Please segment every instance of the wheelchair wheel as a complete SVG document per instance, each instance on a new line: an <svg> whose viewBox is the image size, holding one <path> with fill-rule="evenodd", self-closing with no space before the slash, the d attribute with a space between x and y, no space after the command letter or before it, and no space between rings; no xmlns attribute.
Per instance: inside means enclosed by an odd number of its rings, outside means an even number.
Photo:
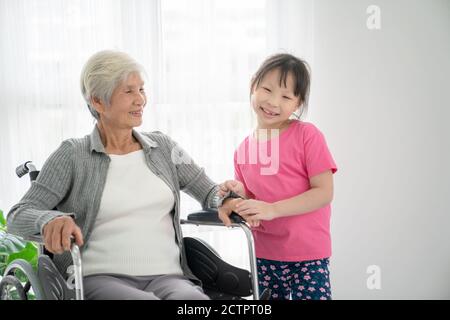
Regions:
<svg viewBox="0 0 450 320"><path fill-rule="evenodd" d="M22 259L16 259L7 266L3 277L0 282L0 300L25 300L34 299L41 300L45 298L38 278L30 263Z"/></svg>
<svg viewBox="0 0 450 320"><path fill-rule="evenodd" d="M3 277L0 283L0 300L27 300L27 296L26 291L24 287L20 281L15 276L11 275L6 275L8 276Z"/></svg>

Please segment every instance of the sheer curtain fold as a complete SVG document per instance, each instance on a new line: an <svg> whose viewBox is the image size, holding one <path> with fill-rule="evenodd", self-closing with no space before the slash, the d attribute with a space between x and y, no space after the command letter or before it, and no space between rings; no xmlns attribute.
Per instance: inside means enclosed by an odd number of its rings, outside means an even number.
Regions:
<svg viewBox="0 0 450 320"><path fill-rule="evenodd" d="M48 156L64 139L83 136L92 130L93 123L80 92L79 85L79 76L83 65L87 58L95 52L104 49L115 49L127 51L149 69L157 65L153 58L158 37L154 31L160 22L153 17L159 14L159 1L150 1L96 0L92 1L76 0L20 0L14 1L0 0L0 95L1 99L0 110L0 208L5 211L18 201L28 187L28 183L15 177L14 167L28 160L32 160L40 167Z"/></svg>

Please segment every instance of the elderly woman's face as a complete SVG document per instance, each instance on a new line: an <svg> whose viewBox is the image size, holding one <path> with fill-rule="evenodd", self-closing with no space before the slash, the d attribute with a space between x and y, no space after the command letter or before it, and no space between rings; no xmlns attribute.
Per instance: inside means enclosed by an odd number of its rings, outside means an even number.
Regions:
<svg viewBox="0 0 450 320"><path fill-rule="evenodd" d="M101 115L102 118L110 124L118 128L130 128L140 126L142 123L143 110L146 103L146 97L144 89L144 82L138 73L131 73L126 80L116 87L111 97L110 105L105 108Z"/></svg>

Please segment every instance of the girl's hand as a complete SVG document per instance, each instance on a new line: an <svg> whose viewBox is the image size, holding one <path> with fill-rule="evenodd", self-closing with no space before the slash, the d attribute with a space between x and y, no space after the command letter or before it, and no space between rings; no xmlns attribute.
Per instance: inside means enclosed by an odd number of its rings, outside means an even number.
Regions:
<svg viewBox="0 0 450 320"><path fill-rule="evenodd" d="M262 201L255 200L251 199L252 200L244 200L237 204L236 205L235 212L242 216L247 222L252 221L252 223L258 220L258 226L260 220L265 220L269 221L277 217L276 211L275 210L273 204Z"/></svg>
<svg viewBox="0 0 450 320"><path fill-rule="evenodd" d="M260 220L252 219L253 218L248 218L246 221L250 226L254 228L259 227L260 223Z"/></svg>
<svg viewBox="0 0 450 320"><path fill-rule="evenodd" d="M221 184L220 185L220 189L218 193L221 197L225 196L228 191L232 191L237 194L241 197L243 198L247 198L246 195L244 186L240 181L234 180L228 180Z"/></svg>

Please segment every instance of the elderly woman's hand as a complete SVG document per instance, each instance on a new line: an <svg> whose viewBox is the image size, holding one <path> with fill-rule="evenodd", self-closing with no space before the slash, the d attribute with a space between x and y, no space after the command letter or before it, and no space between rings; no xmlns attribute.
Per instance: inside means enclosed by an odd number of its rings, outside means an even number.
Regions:
<svg viewBox="0 0 450 320"><path fill-rule="evenodd" d="M229 217L230 216L232 212L236 212L239 203L241 203L246 200L238 198L234 198L236 199L226 199L221 207L218 208L218 214L219 218L226 226L230 226L231 225L231 221ZM246 217L246 222L252 227L258 227L260 224L260 220L255 219L250 216L251 217Z"/></svg>
<svg viewBox="0 0 450 320"><path fill-rule="evenodd" d="M218 216L221 221L227 226L231 226L231 221L229 217L236 207L236 206L239 202L243 201L243 199L237 198L234 199L230 198L224 201L222 206L218 208Z"/></svg>
<svg viewBox="0 0 450 320"><path fill-rule="evenodd" d="M54 254L60 254L65 251L69 251L71 247L71 236L74 236L75 242L79 246L83 245L83 238L81 230L75 223L73 219L69 216L61 216L52 220L45 225L43 230L44 244L47 250Z"/></svg>

